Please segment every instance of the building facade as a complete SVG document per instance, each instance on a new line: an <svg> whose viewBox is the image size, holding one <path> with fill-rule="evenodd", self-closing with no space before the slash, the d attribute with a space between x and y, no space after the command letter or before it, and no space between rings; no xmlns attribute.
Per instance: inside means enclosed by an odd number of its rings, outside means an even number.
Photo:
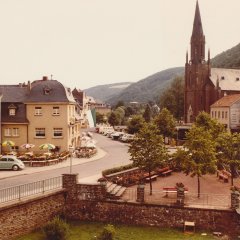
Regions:
<svg viewBox="0 0 240 240"><path fill-rule="evenodd" d="M80 146L81 122L76 112L77 104L72 95L71 89L64 86L59 82L55 80L48 80L46 76L42 78L44 79L35 81L33 83L14 85L0 86L0 90L3 96L2 101L2 116L2 131L1 129L2 136L1 141L12 140L15 144L15 150L22 151L20 146L25 143L31 143L35 145L34 151L39 152L39 146L44 143L50 143L56 146L57 149L61 151L67 151L70 146ZM3 146L3 151L7 151Z"/></svg>
<svg viewBox="0 0 240 240"><path fill-rule="evenodd" d="M240 70L232 69L211 68L210 57L210 50L208 50L208 55L206 61L205 52L205 36L203 30L200 12L198 3L197 1L196 7L192 33L191 40L191 45L190 56L186 53L185 74L185 81L184 104L184 121L187 123L192 123L201 110L210 113L210 106L219 99L225 95L236 94L240 93Z"/></svg>
<svg viewBox="0 0 240 240"><path fill-rule="evenodd" d="M235 132L239 132L240 128L240 94L232 94L234 95L229 95L225 96L217 101L212 105L211 106L211 118L215 119L220 123L221 123L225 126L228 131Z"/></svg>

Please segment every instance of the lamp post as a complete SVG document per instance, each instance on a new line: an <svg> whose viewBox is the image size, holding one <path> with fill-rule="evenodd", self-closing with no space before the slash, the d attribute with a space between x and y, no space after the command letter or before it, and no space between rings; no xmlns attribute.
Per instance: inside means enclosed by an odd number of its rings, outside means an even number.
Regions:
<svg viewBox="0 0 240 240"><path fill-rule="evenodd" d="M72 156L74 148L73 146L69 146L70 158L70 174L72 174Z"/></svg>

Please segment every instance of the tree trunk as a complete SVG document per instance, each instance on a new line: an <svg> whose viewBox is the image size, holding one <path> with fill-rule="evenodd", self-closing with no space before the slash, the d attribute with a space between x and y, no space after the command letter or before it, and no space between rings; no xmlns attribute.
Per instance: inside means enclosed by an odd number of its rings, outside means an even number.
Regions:
<svg viewBox="0 0 240 240"><path fill-rule="evenodd" d="M235 185L234 184L234 179L233 181L234 175L234 170L235 170L233 166L230 166L231 174L231 186Z"/></svg>
<svg viewBox="0 0 240 240"><path fill-rule="evenodd" d="M152 184L151 175L151 171L149 169L149 176L150 190L150 195L152 195Z"/></svg>
<svg viewBox="0 0 240 240"><path fill-rule="evenodd" d="M201 177L197 176L198 180L198 198L200 198L200 178Z"/></svg>

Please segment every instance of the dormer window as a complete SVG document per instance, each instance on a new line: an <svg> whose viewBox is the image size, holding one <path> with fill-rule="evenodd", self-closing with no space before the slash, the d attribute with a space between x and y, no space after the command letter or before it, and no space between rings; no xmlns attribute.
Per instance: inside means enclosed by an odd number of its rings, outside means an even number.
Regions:
<svg viewBox="0 0 240 240"><path fill-rule="evenodd" d="M15 108L11 108L10 110L9 108L9 116L15 116L16 114L16 109Z"/></svg>
<svg viewBox="0 0 240 240"><path fill-rule="evenodd" d="M52 89L50 87L46 86L43 88L43 91L44 95L50 95L52 91Z"/></svg>
<svg viewBox="0 0 240 240"><path fill-rule="evenodd" d="M13 104L12 104L8 107L9 111L9 116L15 116L16 114L16 106Z"/></svg>

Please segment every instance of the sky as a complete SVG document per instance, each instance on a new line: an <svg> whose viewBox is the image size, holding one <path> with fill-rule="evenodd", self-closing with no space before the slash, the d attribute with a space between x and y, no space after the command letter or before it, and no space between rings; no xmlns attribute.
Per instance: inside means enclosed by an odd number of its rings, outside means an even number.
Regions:
<svg viewBox="0 0 240 240"><path fill-rule="evenodd" d="M84 89L99 85L123 82L135 82L155 73L173 67L184 66L185 62L186 51L190 49L190 40L196 4L196 0L0 0L0 84L16 84L41 79L43 75L56 80L71 88ZM204 33L206 37L206 52L209 47L212 57L236 45L240 42L239 18L240 0L198 0L202 19Z"/></svg>

